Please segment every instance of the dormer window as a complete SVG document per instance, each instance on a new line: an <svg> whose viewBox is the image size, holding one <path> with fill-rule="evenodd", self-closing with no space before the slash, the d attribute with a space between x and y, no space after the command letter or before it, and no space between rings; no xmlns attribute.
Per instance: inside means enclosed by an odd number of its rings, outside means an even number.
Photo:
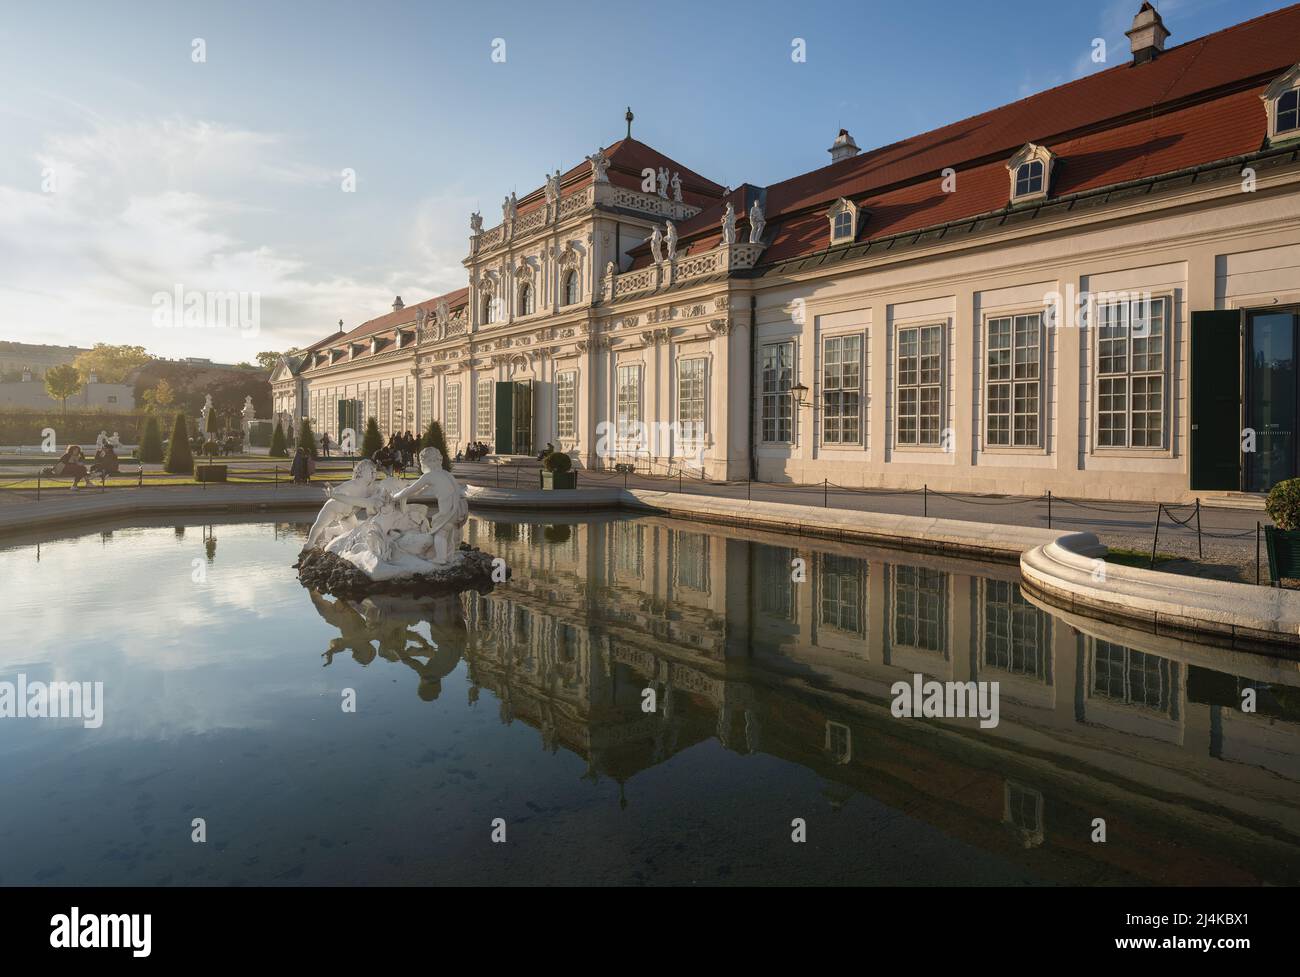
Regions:
<svg viewBox="0 0 1300 977"><path fill-rule="evenodd" d="M1038 160L1033 160L1021 165L1018 169L1016 177L1015 198L1041 193L1043 189L1044 168L1042 162Z"/></svg>
<svg viewBox="0 0 1300 977"><path fill-rule="evenodd" d="M1010 179L1010 200L1012 204L1047 198L1055 156L1046 148L1029 142L1007 163Z"/></svg>
<svg viewBox="0 0 1300 977"><path fill-rule="evenodd" d="M840 198L828 211L828 216L830 223L830 241L832 245L852 242L856 240L858 228L859 209L854 203L844 198Z"/></svg>
<svg viewBox="0 0 1300 977"><path fill-rule="evenodd" d="M1267 110L1269 140L1271 144L1300 139L1300 64L1297 64L1271 83L1262 95Z"/></svg>

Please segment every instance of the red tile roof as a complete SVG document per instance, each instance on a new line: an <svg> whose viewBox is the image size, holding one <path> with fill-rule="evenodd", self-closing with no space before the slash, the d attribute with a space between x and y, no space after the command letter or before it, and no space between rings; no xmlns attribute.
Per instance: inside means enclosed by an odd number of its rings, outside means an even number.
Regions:
<svg viewBox="0 0 1300 977"><path fill-rule="evenodd" d="M1009 204L1006 161L1028 141L1043 145L1058 155L1050 194L1058 196L1174 171L1259 150L1266 138L1266 115L1259 95L1269 81L1300 60L1300 5L1294 5L1167 50L1152 61L1138 65L1127 62L999 108L800 175L768 187L765 210L770 243L761 260L764 264L828 248L830 233L824 210L842 195L870 212L858 242L997 210ZM679 228L679 253L711 248L720 237L721 206L716 204ZM957 192L945 193L939 188L943 168L957 170ZM636 268L649 261L645 245L632 249ZM737 203L738 225L747 223Z"/></svg>
<svg viewBox="0 0 1300 977"><path fill-rule="evenodd" d="M423 309L431 315L438 303L445 300L450 311L455 311L468 303L469 288L462 288L386 314L367 321L347 332L340 331L308 348L305 352L318 352L326 347L347 350L349 344L377 335L392 332L415 321L418 310ZM365 349L357 353L353 360L370 355L368 343ZM310 369L316 364L312 363L305 369ZM329 364L323 362L322 367Z"/></svg>

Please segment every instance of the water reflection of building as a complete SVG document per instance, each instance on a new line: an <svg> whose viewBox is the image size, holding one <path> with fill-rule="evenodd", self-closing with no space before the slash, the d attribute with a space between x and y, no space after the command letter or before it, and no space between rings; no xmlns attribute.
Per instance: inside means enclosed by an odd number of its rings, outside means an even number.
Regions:
<svg viewBox="0 0 1300 977"><path fill-rule="evenodd" d="M904 553L869 554L827 543L791 548L787 538L729 539L664 519L616 520L561 527L486 523L473 519L469 539L506 557L514 577L488 596L465 595L464 651L471 681L499 698L503 719L537 727L547 749L565 748L586 759L590 773L622 780L712 737L735 752L761 751L819 772L840 800L859 792L964 840L1021 861L1044 877L1074 882L1143 881L1162 883L1292 881L1300 874L1300 700L1296 672L1233 658L1241 676L1215 671L1195 662L1208 651L1169 642L1147 651L1075 629L1024 599L1009 567L973 577L970 563L920 561ZM890 715L891 685L915 672L940 681L998 681L1001 725L982 731L974 720L899 720ZM1242 714L1240 691L1247 686L1259 689L1259 712ZM1107 843L1091 843L1093 818L1107 819ZM642 691L656 688L659 712L641 712ZM807 578L795 583L791 562L805 560Z"/></svg>

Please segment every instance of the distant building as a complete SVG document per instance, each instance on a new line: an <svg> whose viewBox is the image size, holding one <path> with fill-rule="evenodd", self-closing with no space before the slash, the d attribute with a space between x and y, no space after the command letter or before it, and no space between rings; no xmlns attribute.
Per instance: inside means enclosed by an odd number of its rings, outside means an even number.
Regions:
<svg viewBox="0 0 1300 977"><path fill-rule="evenodd" d="M56 366L73 363L77 356L90 350L74 346L62 346L4 341L0 341L0 377L15 373L29 372L34 380L41 381L48 370Z"/></svg>
<svg viewBox="0 0 1300 977"><path fill-rule="evenodd" d="M70 409L91 409L127 412L135 409L134 390L131 384L103 383L95 382L86 384L78 393L68 399L66 406ZM43 380L32 375L28 381L0 382L0 409L15 408L42 410L61 409L63 405L61 401L51 398L45 388Z"/></svg>

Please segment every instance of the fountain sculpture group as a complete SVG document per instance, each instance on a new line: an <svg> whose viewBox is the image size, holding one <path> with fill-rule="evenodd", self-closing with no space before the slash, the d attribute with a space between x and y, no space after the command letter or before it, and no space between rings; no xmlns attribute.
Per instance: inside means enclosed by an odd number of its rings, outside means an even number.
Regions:
<svg viewBox="0 0 1300 977"><path fill-rule="evenodd" d="M298 564L300 582L314 590L345 597L361 597L372 593L417 590L423 592L453 592L467 589L490 590L493 582L493 557L464 544L460 538L469 513L463 488L442 466L442 454L435 448L427 447L418 454L423 474L394 493L388 489L389 479L379 479L375 465L369 459L357 462L351 479L327 490L328 497L312 526ZM435 509L408 500L427 493L438 503Z"/></svg>

